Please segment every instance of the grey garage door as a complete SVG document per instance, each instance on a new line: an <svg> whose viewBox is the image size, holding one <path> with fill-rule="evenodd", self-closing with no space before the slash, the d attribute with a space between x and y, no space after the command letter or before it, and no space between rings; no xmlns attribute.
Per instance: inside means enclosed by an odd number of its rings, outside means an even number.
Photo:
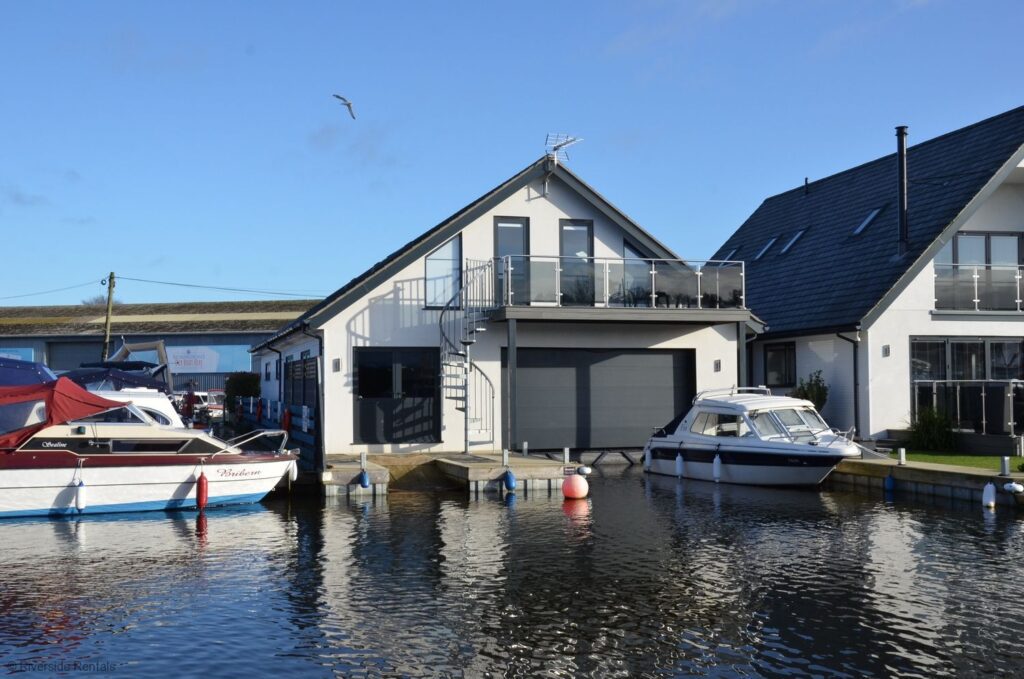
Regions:
<svg viewBox="0 0 1024 679"><path fill-rule="evenodd" d="M102 347L102 342L50 342L47 346L47 365L53 370L61 371L79 368L82 363L101 361Z"/></svg>
<svg viewBox="0 0 1024 679"><path fill-rule="evenodd" d="M629 448L642 447L654 428L664 425L690 404L694 395L695 381L695 350L607 350L522 348L517 351L517 408L513 447L518 448L525 440L533 450L569 448L580 449Z"/></svg>

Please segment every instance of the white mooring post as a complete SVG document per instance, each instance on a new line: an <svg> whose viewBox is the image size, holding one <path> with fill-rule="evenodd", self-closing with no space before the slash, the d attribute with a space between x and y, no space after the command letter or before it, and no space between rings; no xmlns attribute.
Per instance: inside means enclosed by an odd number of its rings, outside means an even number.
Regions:
<svg viewBox="0 0 1024 679"><path fill-rule="evenodd" d="M906 449L902 447L898 449L898 465L902 466L906 464Z"/></svg>
<svg viewBox="0 0 1024 679"><path fill-rule="evenodd" d="M364 451L359 454L360 470L366 470L367 466L367 453Z"/></svg>
<svg viewBox="0 0 1024 679"><path fill-rule="evenodd" d="M1001 459L1001 467L1000 476L1010 476L1010 458L1004 455Z"/></svg>
<svg viewBox="0 0 1024 679"><path fill-rule="evenodd" d="M502 448L502 466L506 468L509 464L509 450L506 448Z"/></svg>
<svg viewBox="0 0 1024 679"><path fill-rule="evenodd" d="M563 447L563 465L568 465L570 462L570 449L567 447Z"/></svg>
<svg viewBox="0 0 1024 679"><path fill-rule="evenodd" d="M529 446L528 441L524 441L523 443L522 450L522 456L526 458L529 454Z"/></svg>

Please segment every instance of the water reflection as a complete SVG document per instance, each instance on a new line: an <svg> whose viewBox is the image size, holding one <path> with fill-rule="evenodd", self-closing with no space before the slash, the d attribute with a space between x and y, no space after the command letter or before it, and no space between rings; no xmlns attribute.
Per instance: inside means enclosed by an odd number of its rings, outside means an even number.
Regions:
<svg viewBox="0 0 1024 679"><path fill-rule="evenodd" d="M747 488L610 471L591 478L591 498L566 502L557 494L499 499L400 493L355 504L274 502L251 509L210 512L202 519L191 513L0 522L0 654L9 662L109 662L134 674L177 672L219 675L283 672L317 675L535 675L627 676L705 673L771 675L1013 672L1023 666L1018 632L1024 628L1024 605L1008 594L1023 577L1021 523L1010 511L983 518L974 507L932 507L840 493Z"/></svg>

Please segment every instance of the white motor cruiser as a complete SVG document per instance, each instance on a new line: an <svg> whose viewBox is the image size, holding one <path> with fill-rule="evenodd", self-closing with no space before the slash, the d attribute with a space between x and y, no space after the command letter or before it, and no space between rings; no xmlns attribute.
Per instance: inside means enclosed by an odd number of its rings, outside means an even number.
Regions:
<svg viewBox="0 0 1024 679"><path fill-rule="evenodd" d="M736 484L780 486L812 486L821 483L842 459L861 456L861 452L849 436L830 428L816 411L811 401L774 395L765 387L704 391L697 395L690 410L654 434L645 447L645 469L651 473Z"/></svg>
<svg viewBox="0 0 1024 679"><path fill-rule="evenodd" d="M226 442L199 431L158 424L136 405L105 399L62 377L54 382L0 388L0 517L73 515L95 513L204 508L210 506L258 502L287 475L294 480L297 473L297 457L284 449L288 434L282 431L257 431ZM276 451L246 451L241 448L264 436L280 437L281 443Z"/></svg>

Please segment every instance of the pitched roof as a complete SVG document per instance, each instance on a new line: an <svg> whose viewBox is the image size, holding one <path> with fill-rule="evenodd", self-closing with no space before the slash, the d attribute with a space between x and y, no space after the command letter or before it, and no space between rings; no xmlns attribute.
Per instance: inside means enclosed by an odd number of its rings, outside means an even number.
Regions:
<svg viewBox="0 0 1024 679"><path fill-rule="evenodd" d="M114 307L111 328L114 334L156 334L206 332L270 332L296 317L313 305L315 300L208 302L140 304L119 304ZM34 306L0 307L0 336L103 335L106 309L101 305L74 305L70 306Z"/></svg>
<svg viewBox="0 0 1024 679"><path fill-rule="evenodd" d="M298 330L305 325L318 326L376 287L395 271L399 270L444 243L472 221L532 181L547 176L558 178L604 213L607 217L620 226L636 240L639 245L648 249L659 258L679 259L675 253L648 233L566 167L544 156L411 241L407 243L353 279L311 308L294 321L284 326L272 337L253 347L255 351Z"/></svg>
<svg viewBox="0 0 1024 679"><path fill-rule="evenodd" d="M766 199L713 256L746 261L746 305L767 323L770 334L855 327L898 283L927 263L941 244L936 240L971 204L1001 169L1024 153L1024 106L907 148L909 247L905 256L898 256L897 162L895 153ZM852 232L876 209L880 211L858 236ZM759 260L754 258L772 238L777 239ZM784 254L781 250L802 230L806 230Z"/></svg>

